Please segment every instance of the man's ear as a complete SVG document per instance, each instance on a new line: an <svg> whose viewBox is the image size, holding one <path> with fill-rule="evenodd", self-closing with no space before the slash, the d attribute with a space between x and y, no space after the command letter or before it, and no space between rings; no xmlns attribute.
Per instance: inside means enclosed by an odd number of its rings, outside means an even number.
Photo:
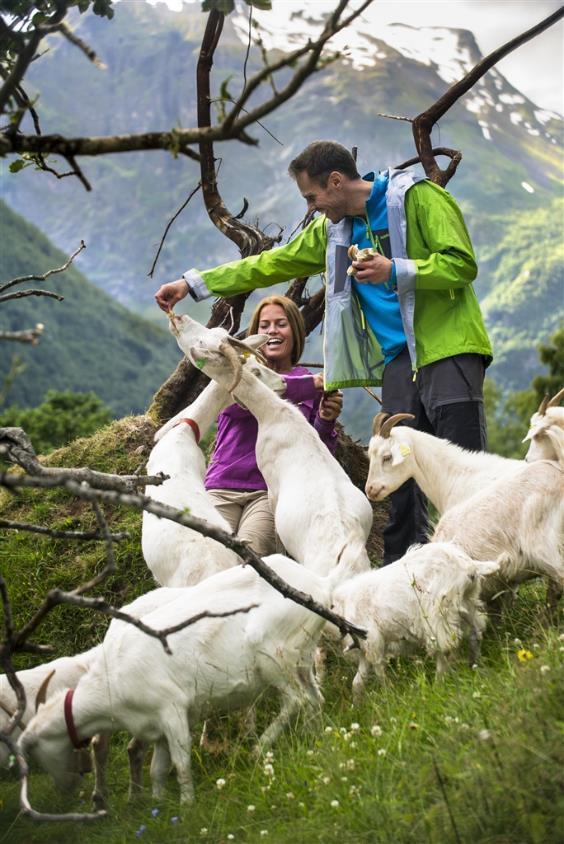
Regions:
<svg viewBox="0 0 564 844"><path fill-rule="evenodd" d="M341 189L343 182L343 174L338 171L333 171L329 174L328 181L328 185L335 189Z"/></svg>

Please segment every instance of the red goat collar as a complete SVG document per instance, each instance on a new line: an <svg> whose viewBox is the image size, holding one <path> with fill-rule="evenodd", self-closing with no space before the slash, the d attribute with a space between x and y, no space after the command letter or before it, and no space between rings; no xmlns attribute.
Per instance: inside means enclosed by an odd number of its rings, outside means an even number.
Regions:
<svg viewBox="0 0 564 844"><path fill-rule="evenodd" d="M196 421L190 418L186 417L178 420L173 427L175 427L181 423L185 423L189 425L193 431L195 435L196 443L199 443L200 439L200 430L198 425Z"/></svg>
<svg viewBox="0 0 564 844"><path fill-rule="evenodd" d="M69 689L65 695L64 704L64 715L68 734L72 744L75 749L82 749L88 746L90 739L88 738L81 741L78 736L72 713L72 701L74 693L74 689Z"/></svg>

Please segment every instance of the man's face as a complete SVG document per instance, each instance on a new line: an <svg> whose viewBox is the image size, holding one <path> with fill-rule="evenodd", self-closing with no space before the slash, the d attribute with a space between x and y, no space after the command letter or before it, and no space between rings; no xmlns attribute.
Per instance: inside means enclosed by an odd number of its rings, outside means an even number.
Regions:
<svg viewBox="0 0 564 844"><path fill-rule="evenodd" d="M308 211L317 211L326 215L331 222L337 223L346 215L345 192L345 183L346 177L338 171L333 171L329 176L326 187L324 187L317 181L309 177L306 172L302 171L296 175L297 186L307 203Z"/></svg>

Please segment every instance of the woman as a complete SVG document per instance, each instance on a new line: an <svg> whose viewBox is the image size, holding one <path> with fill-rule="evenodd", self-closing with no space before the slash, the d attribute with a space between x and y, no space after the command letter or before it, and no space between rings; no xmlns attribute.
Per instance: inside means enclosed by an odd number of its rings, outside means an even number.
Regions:
<svg viewBox="0 0 564 844"><path fill-rule="evenodd" d="M219 415L215 449L206 475L205 484L217 508L240 539L246 540L257 554L264 556L276 551L276 539L273 514L269 503L266 484L257 467L255 449L258 427L255 417L236 403L228 407ZM295 404L333 454L336 447L335 421L342 410L342 396L340 392L323 396L323 373L312 375L305 367L297 365L305 344L305 326L302 315L295 303L287 297L272 295L261 300L253 313L249 327L249 334L266 334L269 338L262 350L271 368L282 374L287 385L284 398Z"/></svg>

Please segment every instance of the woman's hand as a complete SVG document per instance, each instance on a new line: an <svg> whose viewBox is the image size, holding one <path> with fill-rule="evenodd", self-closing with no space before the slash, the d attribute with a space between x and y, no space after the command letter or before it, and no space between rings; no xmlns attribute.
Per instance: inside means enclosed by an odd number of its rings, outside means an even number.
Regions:
<svg viewBox="0 0 564 844"><path fill-rule="evenodd" d="M343 404L343 393L339 390L324 394L319 407L319 416L326 421L335 421L339 416L342 410Z"/></svg>
<svg viewBox="0 0 564 844"><path fill-rule="evenodd" d="M324 390L324 374L322 369L319 373L315 373L312 377L313 377L314 388L317 390Z"/></svg>

